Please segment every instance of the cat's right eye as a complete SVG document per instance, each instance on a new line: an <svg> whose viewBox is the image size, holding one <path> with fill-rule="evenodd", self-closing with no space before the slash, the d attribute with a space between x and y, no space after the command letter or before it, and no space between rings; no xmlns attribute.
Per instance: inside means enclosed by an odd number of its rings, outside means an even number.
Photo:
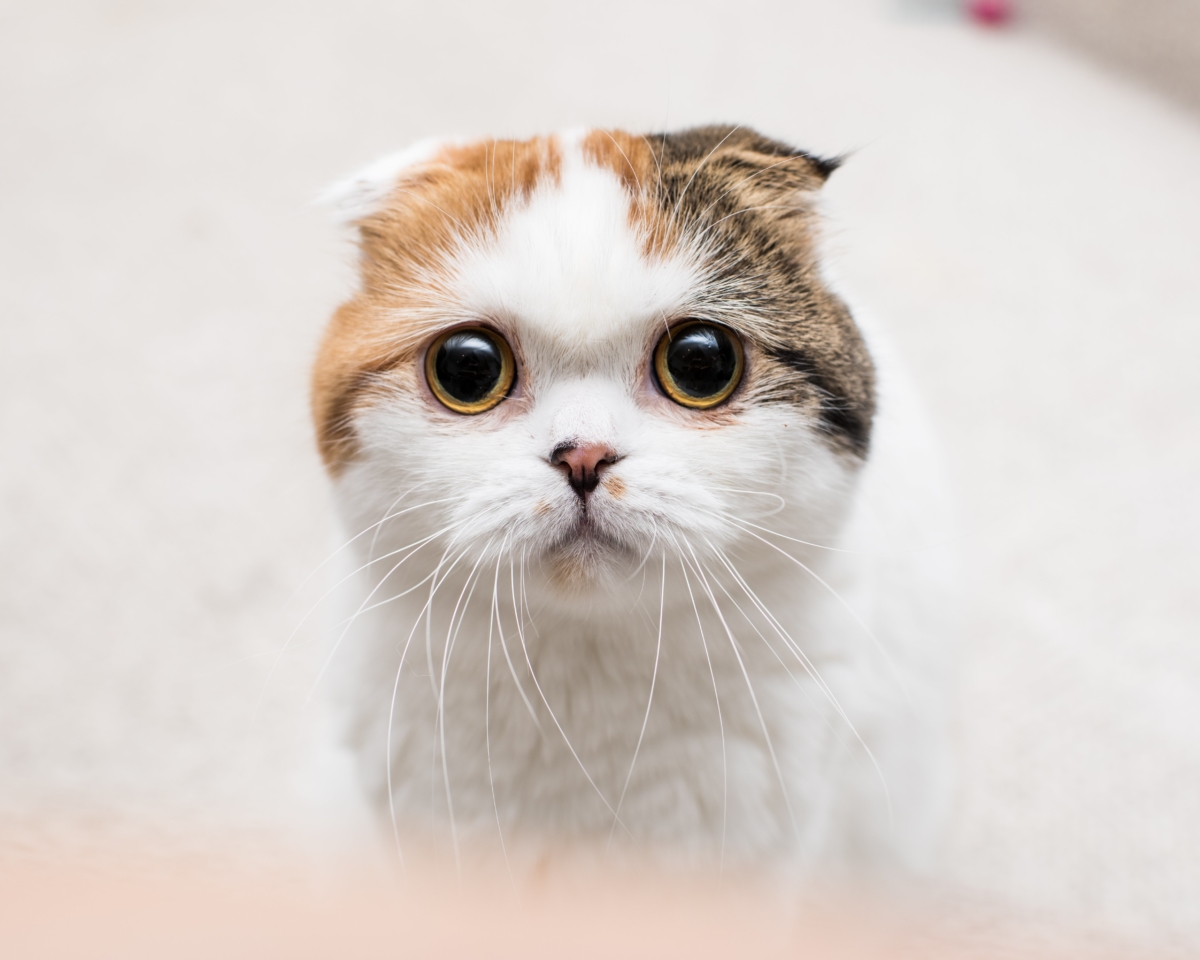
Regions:
<svg viewBox="0 0 1200 960"><path fill-rule="evenodd" d="M480 327L454 329L443 334L427 350L425 366L426 377L432 393L444 406L460 414L473 415L492 409L508 395L515 378L515 365L512 352L505 340L492 330Z"/></svg>

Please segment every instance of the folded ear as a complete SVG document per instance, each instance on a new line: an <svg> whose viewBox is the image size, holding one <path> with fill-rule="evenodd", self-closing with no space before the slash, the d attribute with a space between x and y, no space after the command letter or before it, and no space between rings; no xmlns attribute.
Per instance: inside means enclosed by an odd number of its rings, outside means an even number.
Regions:
<svg viewBox="0 0 1200 960"><path fill-rule="evenodd" d="M702 170L710 170L710 175L751 186L754 191L789 192L818 190L841 162L840 158L826 159L764 136L747 127L727 125L714 125L694 128L667 135L652 135L648 139L664 170L690 171L692 177Z"/></svg>
<svg viewBox="0 0 1200 960"><path fill-rule="evenodd" d="M427 165L446 147L452 145L456 141L440 138L430 138L419 141L405 149L381 158L354 174L333 184L318 197L318 201L335 207L335 219L342 223L354 223L377 212L405 174Z"/></svg>

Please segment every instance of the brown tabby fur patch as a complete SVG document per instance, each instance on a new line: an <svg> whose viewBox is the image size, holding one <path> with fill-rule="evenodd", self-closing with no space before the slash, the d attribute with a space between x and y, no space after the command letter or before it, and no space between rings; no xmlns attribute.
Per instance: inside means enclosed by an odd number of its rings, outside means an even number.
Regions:
<svg viewBox="0 0 1200 960"><path fill-rule="evenodd" d="M762 352L745 394L750 401L797 404L813 415L836 446L861 457L867 453L875 405L874 368L864 342L845 305L826 287L819 273L815 245L814 196L836 165L738 126L713 126L647 137L659 170L655 189L660 212L678 238L702 238L713 268L704 292L714 318L732 315Z"/></svg>

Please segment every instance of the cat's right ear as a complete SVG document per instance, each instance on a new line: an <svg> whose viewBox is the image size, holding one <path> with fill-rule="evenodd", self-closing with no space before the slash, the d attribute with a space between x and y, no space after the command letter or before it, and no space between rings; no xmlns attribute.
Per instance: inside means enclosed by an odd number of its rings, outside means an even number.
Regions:
<svg viewBox="0 0 1200 960"><path fill-rule="evenodd" d="M334 207L336 221L345 224L354 224L379 211L388 197L407 173L416 171L429 164L445 147L453 145L455 141L442 138L429 138L420 141L401 151L385 156L350 176L333 184L317 197L317 202Z"/></svg>

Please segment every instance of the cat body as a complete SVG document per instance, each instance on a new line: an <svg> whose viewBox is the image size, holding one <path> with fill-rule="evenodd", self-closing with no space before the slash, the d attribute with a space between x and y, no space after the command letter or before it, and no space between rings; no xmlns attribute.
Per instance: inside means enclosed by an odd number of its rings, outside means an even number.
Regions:
<svg viewBox="0 0 1200 960"><path fill-rule="evenodd" d="M337 698L369 797L400 833L482 843L568 839L662 849L729 860L924 864L933 853L948 789L944 725L947 559L937 547L945 511L935 453L916 403L878 336L868 339L817 267L815 200L833 165L742 128L716 127L645 137L586 130L521 142L425 143L375 165L334 192L361 235L361 288L331 322L316 365L313 412L348 543L354 597L334 643Z"/></svg>

